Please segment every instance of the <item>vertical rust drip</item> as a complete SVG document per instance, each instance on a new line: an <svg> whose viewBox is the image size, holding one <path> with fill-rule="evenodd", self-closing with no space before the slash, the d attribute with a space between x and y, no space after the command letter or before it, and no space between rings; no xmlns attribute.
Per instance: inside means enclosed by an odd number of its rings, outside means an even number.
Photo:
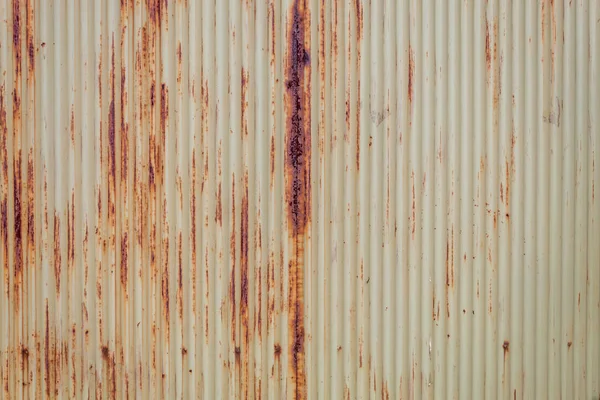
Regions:
<svg viewBox="0 0 600 400"><path fill-rule="evenodd" d="M54 268L56 289L57 295L60 294L61 278L61 267L62 263L60 247L60 217L58 213L54 213Z"/></svg>
<svg viewBox="0 0 600 400"><path fill-rule="evenodd" d="M8 299L9 289L9 271L8 254L9 250L8 245L8 187L9 183L8 176L8 160L7 137L7 124L5 98L5 85L0 86L0 243L2 255L4 275L3 289Z"/></svg>
<svg viewBox="0 0 600 400"><path fill-rule="evenodd" d="M310 168L311 154L310 109L310 11L306 0L295 0L288 14L287 55L285 74L286 91L284 96L286 117L285 142L285 193L290 245L289 277L288 320L292 390L296 399L306 398L306 382L303 315L304 307L304 284L303 279L305 263L304 250L305 235L310 224L311 200L311 172Z"/></svg>
<svg viewBox="0 0 600 400"><path fill-rule="evenodd" d="M242 191L241 239L241 298L240 302L241 334L243 357L244 363L242 367L242 398L248 398L249 394L248 390L249 380L249 366L251 362L249 354L250 339L249 334L250 330L249 323L249 258L249 245L248 241L249 227L248 202L249 189L248 186L248 171L245 171L244 174Z"/></svg>
<svg viewBox="0 0 600 400"><path fill-rule="evenodd" d="M21 17L20 0L13 0L13 32L14 78L13 101L13 181L14 221L14 291L14 304L15 312L18 312L20 307L20 296L22 281L23 259L23 248L21 227L22 215L21 199L22 177L21 158L22 154L21 145L21 76L22 72L21 27Z"/></svg>

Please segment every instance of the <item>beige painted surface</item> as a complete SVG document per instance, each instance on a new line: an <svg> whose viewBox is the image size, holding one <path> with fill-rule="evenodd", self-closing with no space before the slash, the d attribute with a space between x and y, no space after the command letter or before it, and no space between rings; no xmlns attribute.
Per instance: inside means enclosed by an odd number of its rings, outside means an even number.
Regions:
<svg viewBox="0 0 600 400"><path fill-rule="evenodd" d="M85 398L452 399L597 399L600 394L600 201L594 200L600 177L600 2L596 0L466 0L185 0L0 0L0 399Z"/></svg>

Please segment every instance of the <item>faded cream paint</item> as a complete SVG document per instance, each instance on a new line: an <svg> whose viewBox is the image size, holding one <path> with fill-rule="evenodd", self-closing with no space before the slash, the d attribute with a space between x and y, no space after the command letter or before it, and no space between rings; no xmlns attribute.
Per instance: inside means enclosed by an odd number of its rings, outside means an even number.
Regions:
<svg viewBox="0 0 600 400"><path fill-rule="evenodd" d="M439 0L182 0L81 0L0 0L0 399L77 398L291 398L587 399L600 397L600 202L595 202L596 181L600 182L600 50L600 2L593 0L485 1Z"/></svg>

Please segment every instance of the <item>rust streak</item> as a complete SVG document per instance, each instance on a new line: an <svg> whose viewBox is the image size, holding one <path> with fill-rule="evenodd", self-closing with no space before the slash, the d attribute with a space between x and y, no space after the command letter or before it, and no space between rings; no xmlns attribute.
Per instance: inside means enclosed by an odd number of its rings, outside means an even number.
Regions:
<svg viewBox="0 0 600 400"><path fill-rule="evenodd" d="M408 93L408 97L409 103L413 104L412 103L413 99L414 87L413 88L414 82L415 60L415 56L414 51L411 45L409 43L409 56L408 79L408 87L407 89Z"/></svg>
<svg viewBox="0 0 600 400"><path fill-rule="evenodd" d="M310 120L310 11L306 0L295 0L289 10L287 40L287 55L285 75L286 80L285 105L286 117L285 160L286 206L291 246L291 258L288 265L289 273L288 323L290 328L289 344L292 390L296 398L306 398L306 383L304 355L304 341L305 337L303 317L303 307L304 241L307 228L310 223L311 202L310 159L311 153Z"/></svg>
<svg viewBox="0 0 600 400"><path fill-rule="evenodd" d="M244 360L249 360L249 351L250 339L249 334L250 330L249 321L249 270L249 244L248 240L249 230L248 197L249 193L248 178L248 171L246 170L244 174L243 185L242 189L241 232L241 297L240 312L242 336L242 347L244 351ZM249 373L248 368L249 362L245 362L243 366L243 371L242 375L243 381L242 387L243 391L242 394L243 398L248 398L248 381Z"/></svg>
<svg viewBox="0 0 600 400"><path fill-rule="evenodd" d="M54 266L55 280L56 290L57 294L60 293L61 277L61 266L62 264L60 246L60 218L58 213L54 213Z"/></svg>

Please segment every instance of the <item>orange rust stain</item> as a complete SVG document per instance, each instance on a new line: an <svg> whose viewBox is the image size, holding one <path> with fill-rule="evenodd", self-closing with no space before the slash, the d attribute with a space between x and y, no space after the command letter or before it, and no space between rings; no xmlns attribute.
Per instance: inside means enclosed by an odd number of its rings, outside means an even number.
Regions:
<svg viewBox="0 0 600 400"><path fill-rule="evenodd" d="M388 386L387 381L385 381L383 382L382 393L382 400L389 400L390 398Z"/></svg>
<svg viewBox="0 0 600 400"><path fill-rule="evenodd" d="M269 328L273 326L275 317L275 258L273 252L270 252L267 268L267 281L268 289L267 312L267 323Z"/></svg>

